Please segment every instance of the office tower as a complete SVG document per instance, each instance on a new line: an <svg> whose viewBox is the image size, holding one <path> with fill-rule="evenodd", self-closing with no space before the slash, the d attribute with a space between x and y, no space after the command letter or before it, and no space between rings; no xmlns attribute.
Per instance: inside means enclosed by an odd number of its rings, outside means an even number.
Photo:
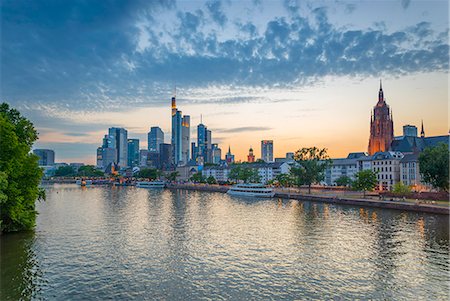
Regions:
<svg viewBox="0 0 450 301"><path fill-rule="evenodd" d="M148 151L151 152L155 152L159 153L160 148L160 144L164 143L164 132L162 131L160 127L151 127L150 131L148 134Z"/></svg>
<svg viewBox="0 0 450 301"><path fill-rule="evenodd" d="M194 141L193 143L192 141L191 146L191 152L192 156L191 157L193 161L197 161L196 160L198 156L198 149Z"/></svg>
<svg viewBox="0 0 450 301"><path fill-rule="evenodd" d="M198 153L197 157L203 157L204 160L206 156L206 128L201 122L197 127L197 149Z"/></svg>
<svg viewBox="0 0 450 301"><path fill-rule="evenodd" d="M147 162L149 151L145 149L141 149L139 152L139 166L142 167L147 167Z"/></svg>
<svg viewBox="0 0 450 301"><path fill-rule="evenodd" d="M186 115L182 117L182 160L184 164L188 163L190 159L190 116Z"/></svg>
<svg viewBox="0 0 450 301"><path fill-rule="evenodd" d="M55 164L55 154L53 150L47 149L37 149L33 150L33 153L39 157L39 158L38 162L39 166L50 166Z"/></svg>
<svg viewBox="0 0 450 301"><path fill-rule="evenodd" d="M214 143L216 144L212 144L212 163L217 164L219 164L221 160L221 150L218 146L218 144Z"/></svg>
<svg viewBox="0 0 450 301"><path fill-rule="evenodd" d="M205 162L208 163L212 163L212 135L210 130L207 130L205 127L206 133L206 142L205 140L206 147Z"/></svg>
<svg viewBox="0 0 450 301"><path fill-rule="evenodd" d="M128 139L128 154L127 165L130 167L134 167L139 165L139 139Z"/></svg>
<svg viewBox="0 0 450 301"><path fill-rule="evenodd" d="M173 145L164 143L160 145L160 160L161 168L164 170L170 170L174 168L174 164L172 155L173 153L172 146Z"/></svg>
<svg viewBox="0 0 450 301"><path fill-rule="evenodd" d="M273 140L262 140L261 143L261 159L266 162L273 162Z"/></svg>
<svg viewBox="0 0 450 301"><path fill-rule="evenodd" d="M109 147L105 148L101 148L102 165L101 169L106 170L110 164L114 165L117 159L117 150L116 148L112 148Z"/></svg>
<svg viewBox="0 0 450 301"><path fill-rule="evenodd" d="M177 165L182 159L182 112L176 109L176 99L175 95L172 99L172 129L171 136L172 152L172 156L174 164Z"/></svg>
<svg viewBox="0 0 450 301"><path fill-rule="evenodd" d="M418 131L416 126L412 125L404 125L403 128L403 136L406 137L417 137L418 135Z"/></svg>
<svg viewBox="0 0 450 301"><path fill-rule="evenodd" d="M99 147L97 148L96 157L96 167L100 169L104 168L103 167L103 158L102 160L103 156L102 155L103 151L103 147Z"/></svg>
<svg viewBox="0 0 450 301"><path fill-rule="evenodd" d="M378 98L378 102L374 108L373 113L371 117L370 128L370 134L368 150L369 155L373 155L377 152L381 152L388 151L394 138L392 112L391 114L390 109L385 100L384 95L382 88L381 79L380 82L380 86Z"/></svg>
<svg viewBox="0 0 450 301"><path fill-rule="evenodd" d="M109 140L110 148L115 148L117 151L115 162L121 167L125 167L128 166L128 145L127 130L123 128L117 128L113 127L109 129Z"/></svg>

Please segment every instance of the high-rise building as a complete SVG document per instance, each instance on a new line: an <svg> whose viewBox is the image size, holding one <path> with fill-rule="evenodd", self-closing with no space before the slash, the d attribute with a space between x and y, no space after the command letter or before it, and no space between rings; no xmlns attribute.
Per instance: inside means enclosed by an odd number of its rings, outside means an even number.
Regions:
<svg viewBox="0 0 450 301"><path fill-rule="evenodd" d="M377 152L384 152L389 150L392 142L394 138L392 112L391 114L390 109L385 100L384 95L382 88L381 79L380 82L380 87L378 97L378 102L374 108L373 113L371 117L370 128L370 136L369 140L368 153L373 156Z"/></svg>
<svg viewBox="0 0 450 301"><path fill-rule="evenodd" d="M39 157L39 158L38 162L39 166L50 166L55 164L55 153L53 150L49 149L37 149L33 150L33 153Z"/></svg>
<svg viewBox="0 0 450 301"><path fill-rule="evenodd" d="M197 161L196 160L198 156L198 149L194 141L193 143L192 141L191 146L191 158L193 161Z"/></svg>
<svg viewBox="0 0 450 301"><path fill-rule="evenodd" d="M197 143L198 157L203 157L203 160L206 161L207 146L206 145L206 130L207 130L206 126L201 123L197 126Z"/></svg>
<svg viewBox="0 0 450 301"><path fill-rule="evenodd" d="M109 135L109 139L108 143L110 148L114 148L117 150L117 154L115 162L121 167L125 167L128 166L128 143L127 130L123 128L117 128L113 127L109 129L108 133Z"/></svg>
<svg viewBox="0 0 450 301"><path fill-rule="evenodd" d="M190 158L190 116L186 115L182 117L182 158L183 164L187 164L189 162Z"/></svg>
<svg viewBox="0 0 450 301"><path fill-rule="evenodd" d="M127 162L128 166L132 167L139 166L139 139L128 139L128 157Z"/></svg>
<svg viewBox="0 0 450 301"><path fill-rule="evenodd" d="M212 135L211 131L206 129L206 151L205 162L208 163L212 163L213 159L212 161Z"/></svg>
<svg viewBox="0 0 450 301"><path fill-rule="evenodd" d="M160 160L161 168L164 170L171 170L174 168L174 164L172 155L173 153L172 146L173 145L164 143L160 145Z"/></svg>
<svg viewBox="0 0 450 301"><path fill-rule="evenodd" d="M116 164L117 154L117 149L115 148L105 147L107 148L101 148L101 160L102 166L100 167L104 170L106 170L107 169L109 165L113 165ZM99 162L97 160L97 166Z"/></svg>
<svg viewBox="0 0 450 301"><path fill-rule="evenodd" d="M254 162L255 162L255 156L254 156L252 147L250 147L248 156L247 157L247 162L251 163Z"/></svg>
<svg viewBox="0 0 450 301"><path fill-rule="evenodd" d="M176 99L175 95L172 99L172 131L171 135L172 153L173 160L175 165L178 165L179 162L182 161L182 112L177 109L176 104Z"/></svg>
<svg viewBox="0 0 450 301"><path fill-rule="evenodd" d="M147 163L149 151L146 149L141 149L139 153L139 166L142 167L147 167Z"/></svg>
<svg viewBox="0 0 450 301"><path fill-rule="evenodd" d="M160 127L151 127L150 131L148 134L148 151L151 152L155 152L159 153L160 149L160 144L164 143L164 133L161 129Z"/></svg>
<svg viewBox="0 0 450 301"><path fill-rule="evenodd" d="M273 162L273 140L262 140L261 143L261 159L266 162Z"/></svg>
<svg viewBox="0 0 450 301"><path fill-rule="evenodd" d="M213 144L212 145L212 163L215 164L219 164L221 160L221 150L218 145L219 144L215 143Z"/></svg>

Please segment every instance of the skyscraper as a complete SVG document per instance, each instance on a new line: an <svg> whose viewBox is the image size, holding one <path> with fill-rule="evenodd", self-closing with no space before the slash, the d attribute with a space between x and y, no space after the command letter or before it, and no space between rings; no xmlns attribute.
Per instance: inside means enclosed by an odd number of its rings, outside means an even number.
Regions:
<svg viewBox="0 0 450 301"><path fill-rule="evenodd" d="M182 112L176 109L176 99L175 95L172 99L172 131L171 135L172 153L173 160L175 165L178 165L179 161L182 161Z"/></svg>
<svg viewBox="0 0 450 301"><path fill-rule="evenodd" d="M132 167L139 166L139 139L128 139L128 157L127 162L128 166Z"/></svg>
<svg viewBox="0 0 450 301"><path fill-rule="evenodd" d="M182 117L182 160L184 164L188 163L190 159L190 116L186 115Z"/></svg>
<svg viewBox="0 0 450 301"><path fill-rule="evenodd" d="M262 140L261 143L261 159L266 162L273 162L273 140Z"/></svg>
<svg viewBox="0 0 450 301"><path fill-rule="evenodd" d="M109 133L109 139L108 143L110 148L115 148L117 151L115 164L116 162L120 167L124 167L128 166L128 147L127 130L123 128L119 128L111 127L113 128L109 128L108 135Z"/></svg>
<svg viewBox="0 0 450 301"><path fill-rule="evenodd" d="M150 131L147 136L148 136L148 151L151 152L157 152L159 153L160 148L160 144L164 143L164 133L161 129L160 127L151 127Z"/></svg>
<svg viewBox="0 0 450 301"><path fill-rule="evenodd" d="M33 149L33 153L39 157L39 158L38 162L39 166L47 166L54 165L55 163L55 153L53 150L49 149L35 149L34 151Z"/></svg>
<svg viewBox="0 0 450 301"><path fill-rule="evenodd" d="M213 144L212 145L212 163L217 164L219 164L221 160L221 150L218 145L219 144L215 143Z"/></svg>
<svg viewBox="0 0 450 301"><path fill-rule="evenodd" d="M173 169L173 160L172 153L173 155L172 146L173 145L164 143L160 145L160 160L161 168L164 170L169 170Z"/></svg>
<svg viewBox="0 0 450 301"><path fill-rule="evenodd" d="M382 84L380 79L380 86L378 98L378 101L373 111L373 115L371 116L370 129L370 134L368 150L369 154L372 155L379 151L383 152L389 150L394 136L393 129L393 125L392 114L388 105L386 104L382 88Z"/></svg>
<svg viewBox="0 0 450 301"><path fill-rule="evenodd" d="M206 132L207 128L201 122L197 127L197 148L198 156L199 156L203 157L203 161L206 161L206 138L207 133Z"/></svg>

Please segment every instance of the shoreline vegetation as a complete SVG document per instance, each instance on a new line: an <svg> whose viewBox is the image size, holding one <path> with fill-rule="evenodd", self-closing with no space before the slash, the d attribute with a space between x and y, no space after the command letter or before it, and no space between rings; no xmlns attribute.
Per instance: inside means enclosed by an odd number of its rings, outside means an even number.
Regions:
<svg viewBox="0 0 450 301"><path fill-rule="evenodd" d="M303 201L307 201L322 202L345 205L371 207L386 209L390 209L428 213L450 215L450 209L447 202L439 202L428 200L408 199L397 196L384 196L381 194L373 193L366 195L370 198L363 198L360 193L346 189L333 188L325 189L321 189L314 187L311 188L311 193L308 193L308 187L298 188L288 188L274 187L275 193L274 199L293 199ZM186 183L168 183L167 188L173 190L186 190L197 191L226 193L230 187L229 185L206 184ZM77 178L66 178L64 179L58 179L44 180L41 184L74 184ZM104 179L97 184L100 185L114 185L113 182L104 181ZM132 184L124 186L135 186ZM92 185L96 185L95 181Z"/></svg>

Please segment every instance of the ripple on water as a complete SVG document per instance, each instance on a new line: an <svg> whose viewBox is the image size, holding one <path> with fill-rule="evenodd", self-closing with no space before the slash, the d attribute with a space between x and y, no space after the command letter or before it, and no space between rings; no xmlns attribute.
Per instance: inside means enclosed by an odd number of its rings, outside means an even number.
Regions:
<svg viewBox="0 0 450 301"><path fill-rule="evenodd" d="M47 188L47 201L37 205L39 213L36 233L26 236L2 236L1 277L1 299L52 299L62 300L111 299L210 299L218 300L242 299L318 299L374 299L411 300L448 299L450 261L448 237L448 217L432 215L285 200L255 200L231 197L226 194L129 188L91 187L84 189L69 184Z"/></svg>

